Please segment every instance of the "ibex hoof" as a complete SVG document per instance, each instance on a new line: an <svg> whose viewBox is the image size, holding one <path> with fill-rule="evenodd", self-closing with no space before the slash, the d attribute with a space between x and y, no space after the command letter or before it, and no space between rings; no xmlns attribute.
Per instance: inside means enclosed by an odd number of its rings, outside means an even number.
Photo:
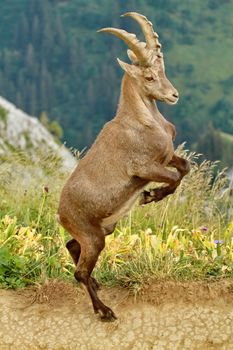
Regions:
<svg viewBox="0 0 233 350"><path fill-rule="evenodd" d="M95 312L98 313L99 313L101 321L104 322L113 322L118 319L117 318L113 311L109 308L106 305L104 309L99 309Z"/></svg>
<svg viewBox="0 0 233 350"><path fill-rule="evenodd" d="M114 314L112 310L110 310L111 312L106 314L106 315L101 316L101 321L104 322L115 322L113 321L117 320L117 318L115 314Z"/></svg>
<svg viewBox="0 0 233 350"><path fill-rule="evenodd" d="M143 191L140 196L139 203L139 205L144 205L151 202L151 195L149 191Z"/></svg>

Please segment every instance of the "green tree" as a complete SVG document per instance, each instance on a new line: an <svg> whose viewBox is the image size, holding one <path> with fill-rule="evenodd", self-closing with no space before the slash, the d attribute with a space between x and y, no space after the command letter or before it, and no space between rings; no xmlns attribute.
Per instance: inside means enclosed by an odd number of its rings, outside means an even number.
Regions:
<svg viewBox="0 0 233 350"><path fill-rule="evenodd" d="M60 124L57 120L54 120L50 122L49 118L46 112L42 112L39 117L40 122L41 122L50 133L54 136L57 141L61 141L63 137L63 130Z"/></svg>
<svg viewBox="0 0 233 350"><path fill-rule="evenodd" d="M223 143L222 138L220 132L213 127L212 124L209 124L204 134L199 137L197 144L197 151L205 155L208 159L213 161L222 159L223 147Z"/></svg>

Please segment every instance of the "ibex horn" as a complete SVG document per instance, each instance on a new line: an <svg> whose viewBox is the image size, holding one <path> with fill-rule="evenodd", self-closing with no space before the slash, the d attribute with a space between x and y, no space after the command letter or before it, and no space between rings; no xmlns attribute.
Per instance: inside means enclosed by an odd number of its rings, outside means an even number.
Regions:
<svg viewBox="0 0 233 350"><path fill-rule="evenodd" d="M152 23L144 16L138 13L134 12L129 12L122 15L121 16L121 17L125 17L127 16L131 17L137 21L141 27L147 43L147 48L152 49L156 49L156 50L159 54L161 46L161 45L158 40L159 35L155 32L154 32Z"/></svg>
<svg viewBox="0 0 233 350"><path fill-rule="evenodd" d="M124 41L133 52L134 52L138 59L141 65L142 64L147 64L148 61L147 54L146 50L140 45L140 41L137 38L135 34L129 33L126 31L121 29L113 28L109 27L111 28L104 28L97 31L99 32L103 32L110 33L116 36Z"/></svg>

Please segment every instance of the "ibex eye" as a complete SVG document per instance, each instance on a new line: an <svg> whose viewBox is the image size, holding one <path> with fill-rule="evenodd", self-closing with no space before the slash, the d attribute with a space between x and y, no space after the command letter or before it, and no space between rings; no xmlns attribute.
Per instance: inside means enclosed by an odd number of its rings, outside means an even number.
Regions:
<svg viewBox="0 0 233 350"><path fill-rule="evenodd" d="M151 77L146 77L144 78L148 81L153 81L154 79L154 78L150 76Z"/></svg>

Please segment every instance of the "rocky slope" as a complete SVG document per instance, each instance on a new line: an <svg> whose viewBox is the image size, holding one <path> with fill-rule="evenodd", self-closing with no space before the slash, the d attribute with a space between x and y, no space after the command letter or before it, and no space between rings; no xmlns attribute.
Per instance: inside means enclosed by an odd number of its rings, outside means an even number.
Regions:
<svg viewBox="0 0 233 350"><path fill-rule="evenodd" d="M11 103L2 97L0 97L0 157L8 154L16 150L20 150L24 151L34 159L38 161L39 159L39 154L44 154L49 152L55 156L58 156L61 160L64 168L69 169L73 167L76 162L70 151L62 145L58 144L48 130L41 124L39 120L28 115Z"/></svg>

